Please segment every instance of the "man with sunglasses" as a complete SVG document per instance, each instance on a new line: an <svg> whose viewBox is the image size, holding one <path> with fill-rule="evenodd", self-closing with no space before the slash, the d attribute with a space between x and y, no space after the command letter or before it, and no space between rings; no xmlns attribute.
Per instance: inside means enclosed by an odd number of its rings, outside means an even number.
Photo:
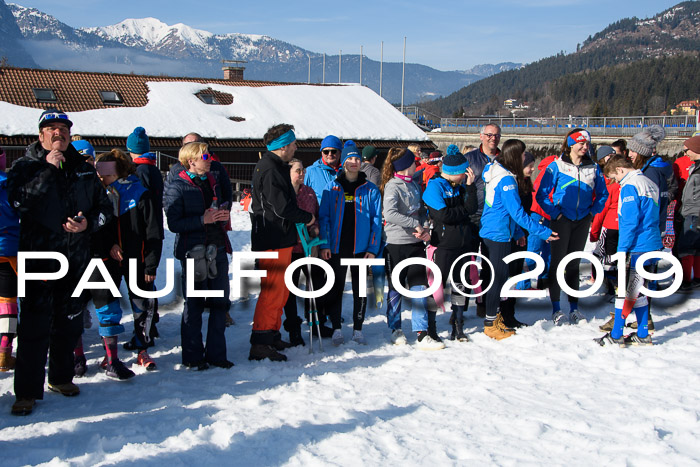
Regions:
<svg viewBox="0 0 700 467"><path fill-rule="evenodd" d="M343 147L341 140L337 137L333 135L329 135L322 140L321 147L321 158L307 168L304 184L313 189L316 195L318 200L321 200L323 191L331 181L335 180L340 166L340 157Z"/></svg>
<svg viewBox="0 0 700 467"><path fill-rule="evenodd" d="M75 396L81 391L72 381L74 374L73 350L82 332L82 299L71 297L90 260L90 236L104 225L112 217L112 205L94 169L76 150L70 143L70 130L72 123L66 114L56 109L49 109L42 113L39 120L39 140L28 147L25 156L15 162L8 175L8 200L21 217L19 252L60 252L68 261L68 271L64 277L54 280L30 280L26 282L25 296L20 298L20 312L18 332L18 348L14 383L16 399L11 412L16 415L26 415L32 412L36 400L43 397L47 351L49 356L48 389L66 396ZM49 259L27 259L26 273L48 273L58 271L57 261Z"/></svg>
<svg viewBox="0 0 700 467"><path fill-rule="evenodd" d="M484 207L484 182L482 176L483 171L486 165L493 161L500 153L498 146L501 138L501 130L500 126L494 123L490 123L480 129L480 137L481 143L479 147L465 155L470 167L474 173L478 207L477 211L470 217L473 225L476 226L476 231L472 237L474 241L471 248L471 252L478 252L480 247L482 255L489 256L484 243L478 233L481 227L481 218ZM481 269L480 277L484 286L490 283L491 277L491 273L490 268L485 267ZM485 309L482 295L477 300L477 315L480 317L485 317Z"/></svg>

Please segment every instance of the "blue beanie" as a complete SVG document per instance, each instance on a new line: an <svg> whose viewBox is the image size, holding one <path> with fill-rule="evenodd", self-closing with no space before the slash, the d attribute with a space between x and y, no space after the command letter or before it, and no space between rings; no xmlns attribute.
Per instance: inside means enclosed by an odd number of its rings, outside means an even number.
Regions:
<svg viewBox="0 0 700 467"><path fill-rule="evenodd" d="M334 148L340 151L343 149L343 145L340 139L333 135L329 135L323 139L321 145L321 151L325 148Z"/></svg>
<svg viewBox="0 0 700 467"><path fill-rule="evenodd" d="M89 158L95 159L95 151L92 145L86 140L76 140L71 143L74 148L83 156Z"/></svg>
<svg viewBox="0 0 700 467"><path fill-rule="evenodd" d="M464 155L458 152L455 154L448 154L442 158L442 173L450 175L457 175L464 174L466 170L469 166L469 164ZM450 147L446 148L449 152Z"/></svg>
<svg viewBox="0 0 700 467"><path fill-rule="evenodd" d="M356 146L356 143L352 140L347 140L344 144L343 148L344 147L351 146Z"/></svg>
<svg viewBox="0 0 700 467"><path fill-rule="evenodd" d="M451 156L449 155L454 155L461 154L457 146L453 144L450 144L446 149L446 155Z"/></svg>
<svg viewBox="0 0 700 467"><path fill-rule="evenodd" d="M341 158L341 167L343 167L347 159L351 157L357 157L362 159L362 156L358 149L355 145L348 145L346 144L342 151Z"/></svg>
<svg viewBox="0 0 700 467"><path fill-rule="evenodd" d="M142 127L136 127L130 135L128 136L126 145L129 152L135 154L144 154L150 152L150 144L148 136L144 128Z"/></svg>

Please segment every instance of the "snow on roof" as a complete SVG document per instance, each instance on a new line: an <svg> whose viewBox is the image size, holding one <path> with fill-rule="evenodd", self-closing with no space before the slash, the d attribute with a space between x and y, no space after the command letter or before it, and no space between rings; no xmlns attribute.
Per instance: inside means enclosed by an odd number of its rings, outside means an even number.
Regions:
<svg viewBox="0 0 700 467"><path fill-rule="evenodd" d="M286 123L294 125L298 139L322 139L330 133L344 139L426 141L428 137L398 110L369 88L358 85L334 85L330 86L294 85L254 87L246 86L231 86L213 83L175 82L148 82L148 104L143 107L118 107L68 113L73 124L72 133L87 136L127 137L136 126L144 126L149 136L175 138L190 132L196 132L207 138L230 139L261 139L267 129L275 124ZM36 134L38 130L37 121L43 109L23 107L0 101L0 133L10 136ZM229 105L208 105L194 94L208 88L233 95L233 103ZM244 121L232 121L228 117L243 117Z"/></svg>

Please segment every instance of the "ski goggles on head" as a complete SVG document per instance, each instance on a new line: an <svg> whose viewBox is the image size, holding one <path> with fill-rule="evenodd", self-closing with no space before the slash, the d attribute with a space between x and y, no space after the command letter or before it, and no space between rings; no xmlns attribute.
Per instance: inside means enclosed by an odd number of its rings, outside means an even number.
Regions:
<svg viewBox="0 0 700 467"><path fill-rule="evenodd" d="M44 113L40 116L39 125L40 130L44 126L50 123L55 122L60 122L65 124L69 128L71 128L73 124L65 113L58 111L60 112L54 112Z"/></svg>

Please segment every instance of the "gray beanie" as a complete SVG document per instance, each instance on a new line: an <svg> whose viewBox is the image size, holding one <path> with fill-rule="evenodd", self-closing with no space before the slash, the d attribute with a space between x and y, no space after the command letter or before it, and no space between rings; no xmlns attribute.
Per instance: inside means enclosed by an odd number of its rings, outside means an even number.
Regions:
<svg viewBox="0 0 700 467"><path fill-rule="evenodd" d="M645 128L642 132L635 135L629 141L627 145L628 150L635 152L643 156L647 157L651 156L658 143L664 139L665 135L665 130L659 125L652 125L652 126Z"/></svg>

